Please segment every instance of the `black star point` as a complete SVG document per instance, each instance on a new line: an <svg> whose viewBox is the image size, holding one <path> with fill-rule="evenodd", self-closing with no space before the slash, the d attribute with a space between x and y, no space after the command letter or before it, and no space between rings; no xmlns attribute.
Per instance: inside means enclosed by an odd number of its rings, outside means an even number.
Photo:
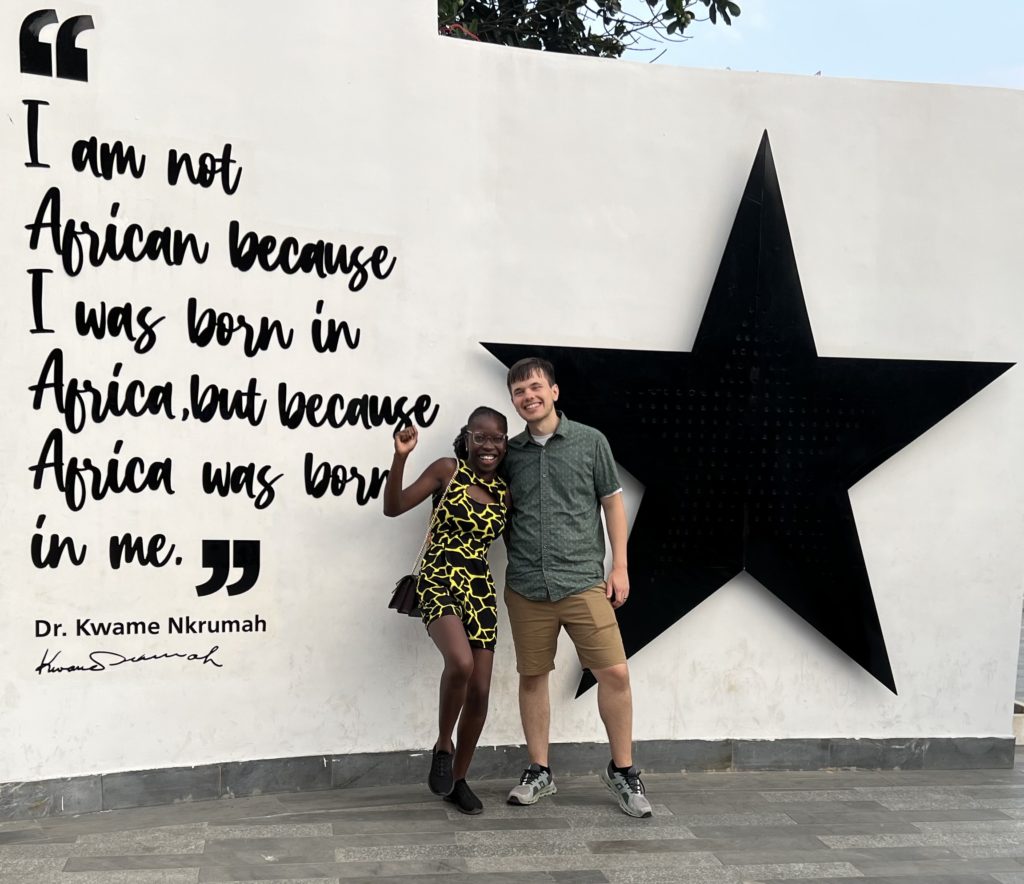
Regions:
<svg viewBox="0 0 1024 884"><path fill-rule="evenodd" d="M482 343L507 366L526 356L540 356L554 363L565 413L604 432L618 461L645 486L629 539L630 601L617 612L627 655L632 656L743 570L895 694L896 687L848 495L850 487L1009 369L1013 363L819 357L815 348L767 132L763 135L691 353L565 347L540 344ZM595 683L585 672L577 695Z"/></svg>

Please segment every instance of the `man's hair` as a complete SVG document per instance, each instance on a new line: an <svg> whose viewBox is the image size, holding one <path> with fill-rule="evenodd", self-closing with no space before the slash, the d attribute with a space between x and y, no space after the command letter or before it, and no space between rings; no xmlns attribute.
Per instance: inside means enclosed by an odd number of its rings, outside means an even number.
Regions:
<svg viewBox="0 0 1024 884"><path fill-rule="evenodd" d="M518 361L509 368L507 375L507 385L510 391L513 384L524 381L534 374L539 373L544 375L551 386L556 384L554 369L552 363L545 359L538 357L528 357Z"/></svg>

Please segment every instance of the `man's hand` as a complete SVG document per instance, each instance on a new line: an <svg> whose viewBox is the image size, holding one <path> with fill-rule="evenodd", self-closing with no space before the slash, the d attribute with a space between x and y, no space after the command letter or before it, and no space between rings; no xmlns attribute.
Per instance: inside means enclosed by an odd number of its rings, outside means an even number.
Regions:
<svg viewBox="0 0 1024 884"><path fill-rule="evenodd" d="M626 566L613 566L612 570L607 579L606 591L606 595L611 601L613 608L620 608L627 600L630 592L628 572Z"/></svg>

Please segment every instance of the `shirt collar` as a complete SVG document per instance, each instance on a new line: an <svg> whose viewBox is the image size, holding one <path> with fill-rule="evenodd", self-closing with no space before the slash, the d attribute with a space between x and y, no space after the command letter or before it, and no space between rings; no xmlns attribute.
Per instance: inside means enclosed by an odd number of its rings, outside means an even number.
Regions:
<svg viewBox="0 0 1024 884"><path fill-rule="evenodd" d="M551 436L555 436L568 437L573 431L573 424L562 411L556 411L560 421ZM531 438L528 425L522 432L509 439L509 444L519 448L523 448L528 444L530 444Z"/></svg>

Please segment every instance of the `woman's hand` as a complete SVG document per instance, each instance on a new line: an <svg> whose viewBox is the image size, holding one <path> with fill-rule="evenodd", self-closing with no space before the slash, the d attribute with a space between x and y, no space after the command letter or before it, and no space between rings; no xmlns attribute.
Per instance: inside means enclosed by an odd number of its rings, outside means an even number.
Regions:
<svg viewBox="0 0 1024 884"><path fill-rule="evenodd" d="M406 456L416 447L418 440L418 429L414 426L409 426L398 432L394 437L394 446L396 455Z"/></svg>

